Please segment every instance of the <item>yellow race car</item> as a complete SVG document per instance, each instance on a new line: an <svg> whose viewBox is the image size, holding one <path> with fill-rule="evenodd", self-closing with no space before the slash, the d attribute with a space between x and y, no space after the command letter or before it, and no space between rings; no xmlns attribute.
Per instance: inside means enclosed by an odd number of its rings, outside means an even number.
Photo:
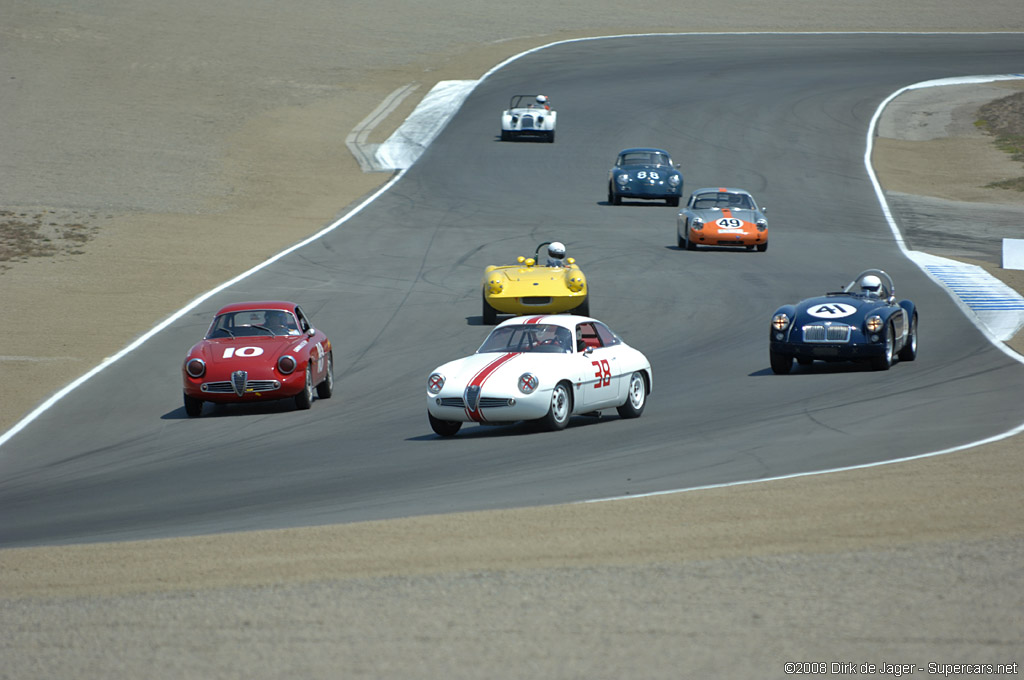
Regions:
<svg viewBox="0 0 1024 680"><path fill-rule="evenodd" d="M495 325L499 313L516 315L553 314L571 311L578 315L589 316L589 291L585 276L573 258L565 258L565 246L558 242L545 242L538 245L532 258L518 257L517 264L504 266L490 265L486 267L482 282L482 315L484 324ZM548 245L545 264L539 264L540 250Z"/></svg>

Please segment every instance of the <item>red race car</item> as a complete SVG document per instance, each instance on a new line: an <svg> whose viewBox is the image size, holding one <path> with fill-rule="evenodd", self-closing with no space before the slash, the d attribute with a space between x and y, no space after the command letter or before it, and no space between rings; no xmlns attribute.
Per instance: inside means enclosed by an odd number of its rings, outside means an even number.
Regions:
<svg viewBox="0 0 1024 680"><path fill-rule="evenodd" d="M204 338L190 349L183 364L184 402L185 412L191 417L200 416L204 402L224 403L255 402L294 398L297 409L310 409L315 388L318 398L325 399L332 395L334 381L331 343L325 334L314 327L296 303L280 301L231 303L218 311Z"/></svg>

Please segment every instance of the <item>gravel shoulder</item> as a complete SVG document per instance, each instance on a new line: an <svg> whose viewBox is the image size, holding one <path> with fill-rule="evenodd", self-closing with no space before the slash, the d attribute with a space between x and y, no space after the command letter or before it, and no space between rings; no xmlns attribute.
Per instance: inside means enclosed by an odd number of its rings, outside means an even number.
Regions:
<svg viewBox="0 0 1024 680"><path fill-rule="evenodd" d="M652 677L711 676L782 677L784 661L1024 663L1024 510L1018 482L1024 477L1024 440L1019 436L943 456L827 475L636 500L136 543L0 550L0 678L365 677ZM475 78L514 53L559 39L626 32L723 30L1024 30L1018 0L936 9L931 2L816 3L738 2L722 20L719 5L696 1L685 18L666 19L658 8L638 8L625 28L620 4L604 1L520 7L545 13L545 35L527 20L465 0L408 4L392 0L341 10L326 2L260 3L183 1L171 12L149 2L131 7L101 0L90 4L13 2L0 9L0 84L0 116L20 124L0 127L4 174L0 205L9 219L43 223L56 253L0 264L0 285L10 318L33 319L34 332L55 342L25 350L19 329L0 327L0 428L7 429L34 406L199 294L328 224L340 210L381 185L387 176L362 173L344 146L344 135L395 88L418 81L421 95L437 80ZM873 158L885 189L900 198L989 206L996 212L1024 210L1024 200L1007 191L976 189L1001 176L1008 160L970 124L977 106L1017 86L998 85L925 102L948 120L932 138L882 131ZM1022 291L1024 282L981 250L967 257ZM86 322L111 308L128 324L114 336ZM415 105L410 99L373 133L382 142ZM219 253L233 251L235 271L227 271Z"/></svg>

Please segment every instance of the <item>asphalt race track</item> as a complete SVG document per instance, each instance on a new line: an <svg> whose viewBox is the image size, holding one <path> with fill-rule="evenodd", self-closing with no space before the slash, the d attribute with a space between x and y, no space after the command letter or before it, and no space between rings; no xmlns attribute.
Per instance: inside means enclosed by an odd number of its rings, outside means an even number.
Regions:
<svg viewBox="0 0 1024 680"><path fill-rule="evenodd" d="M1019 35L790 35L633 37L562 44L526 55L483 81L424 155L390 190L339 228L204 303L40 416L0 448L0 542L4 547L158 537L366 520L467 510L538 505L741 481L883 461L931 452L993 436L1019 425L1024 368L986 340L947 296L896 249L863 165L865 132L878 104L900 87L929 79L1020 71L1024 50ZM576 418L565 433L539 433L522 426L467 426L451 441L434 437L425 415L425 377L437 364L474 351L489 330L480 324L480 279L485 264L504 264L551 238L565 241L593 287L591 311L651 358L655 388L642 419ZM190 420L181 406L180 361L223 303L249 299L294 299L333 340L337 381L334 397L297 412L290 401L254 407L212 407ZM834 289L868 266L886 269L920 312L919 359L879 373L851 365L796 367L790 376L773 376L768 366L768 318L778 305ZM652 203L605 204L608 167L621 147L666 147L682 164L686 191L711 184L746 187L768 208L770 243L767 253L725 250L682 251L675 247L675 209ZM560 115L556 144L498 142L500 112L513 92L549 93Z"/></svg>

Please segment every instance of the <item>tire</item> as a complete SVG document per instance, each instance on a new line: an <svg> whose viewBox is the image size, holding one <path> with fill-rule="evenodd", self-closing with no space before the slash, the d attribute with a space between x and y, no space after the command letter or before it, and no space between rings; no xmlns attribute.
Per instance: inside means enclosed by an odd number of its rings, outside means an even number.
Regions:
<svg viewBox="0 0 1024 680"><path fill-rule="evenodd" d="M557 431L565 429L571 417L572 411L572 396L568 384L564 382L560 382L552 389L552 395L551 404L547 415L540 420L543 427L550 431Z"/></svg>
<svg viewBox="0 0 1024 680"><path fill-rule="evenodd" d="M502 129L501 134L501 141L510 141L511 137L511 135L510 131Z"/></svg>
<svg viewBox="0 0 1024 680"><path fill-rule="evenodd" d="M877 371L884 371L889 370L893 363L894 333L894 329L891 321L887 326L886 330L885 349L882 357L874 357L871 361L872 368Z"/></svg>
<svg viewBox="0 0 1024 680"><path fill-rule="evenodd" d="M449 421L438 419L428 412L428 417L432 430L438 435L445 438L454 436L460 430L462 423L459 421Z"/></svg>
<svg viewBox="0 0 1024 680"><path fill-rule="evenodd" d="M608 194L608 203L611 205L621 205L621 198L617 195L612 187L612 183L609 183Z"/></svg>
<svg viewBox="0 0 1024 680"><path fill-rule="evenodd" d="M590 296L588 292L588 296L585 298L584 302L571 311L575 314L582 316L590 316Z"/></svg>
<svg viewBox="0 0 1024 680"><path fill-rule="evenodd" d="M200 416L203 408L203 401L185 394L184 395L184 407L187 415L192 418Z"/></svg>
<svg viewBox="0 0 1024 680"><path fill-rule="evenodd" d="M685 242L685 246L687 250L691 251L695 251L697 247L695 242L690 241L689 236L689 229L687 226L687 233Z"/></svg>
<svg viewBox="0 0 1024 680"><path fill-rule="evenodd" d="M898 357L900 361L915 361L917 353L917 335L918 317L916 311L912 317L911 323L906 345L898 352Z"/></svg>
<svg viewBox="0 0 1024 680"><path fill-rule="evenodd" d="M765 243L761 244L757 244L756 248L758 252L766 252L768 245L766 241Z"/></svg>
<svg viewBox="0 0 1024 680"><path fill-rule="evenodd" d="M311 408L313 395L312 374L312 369L311 365L307 364L306 369L306 375L305 384L303 390L295 396L295 403L297 408L301 410L306 410Z"/></svg>
<svg viewBox="0 0 1024 680"><path fill-rule="evenodd" d="M791 370L793 361L793 356L776 352L770 350L770 363L773 373L780 375L788 374Z"/></svg>
<svg viewBox="0 0 1024 680"><path fill-rule="evenodd" d="M622 419L637 418L641 416L646 405L647 387L644 377L640 372L634 372L630 378L626 403L616 408L619 415Z"/></svg>
<svg viewBox="0 0 1024 680"><path fill-rule="evenodd" d="M666 204L671 207L678 207L680 200L677 196L672 198L666 198Z"/></svg>
<svg viewBox="0 0 1024 680"><path fill-rule="evenodd" d="M548 132L546 141L549 143L553 143L555 140L555 131L553 130L549 132Z"/></svg>
<svg viewBox="0 0 1024 680"><path fill-rule="evenodd" d="M333 395L334 381L333 356L332 352L327 355L327 368L326 375L323 381L316 386L317 397L320 399L328 399Z"/></svg>
<svg viewBox="0 0 1024 680"><path fill-rule="evenodd" d="M680 249L685 249L686 247L686 243L685 239L677 233L677 247Z"/></svg>
<svg viewBox="0 0 1024 680"><path fill-rule="evenodd" d="M495 325L497 322L497 310L490 305L487 300L485 295L482 294L482 320L485 325Z"/></svg>
<svg viewBox="0 0 1024 680"><path fill-rule="evenodd" d="M797 363L801 366L809 366L813 364L814 360L810 357L797 357Z"/></svg>

